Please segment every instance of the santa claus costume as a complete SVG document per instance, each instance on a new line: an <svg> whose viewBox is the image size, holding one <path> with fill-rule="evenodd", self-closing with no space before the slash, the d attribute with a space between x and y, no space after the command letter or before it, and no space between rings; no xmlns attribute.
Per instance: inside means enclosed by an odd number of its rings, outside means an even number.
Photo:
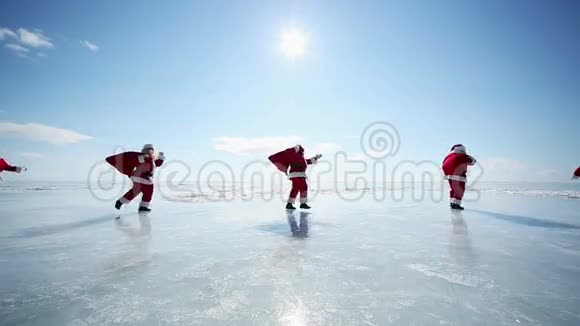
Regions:
<svg viewBox="0 0 580 326"><path fill-rule="evenodd" d="M22 171L26 171L26 167L14 166L11 165L2 158L0 158L0 172L6 171L18 173L21 173ZM1 181L1 177L0 179Z"/></svg>
<svg viewBox="0 0 580 326"><path fill-rule="evenodd" d="M306 170L308 165L316 163L323 155L318 154L314 157L309 159L304 159L304 148L300 145L296 145L296 146L277 153L269 157L269 159L278 169L286 174L292 183L292 187L286 207L286 209L294 210L296 208L293 205L298 195L300 195L300 209L310 209L310 207L307 203L308 199L308 186L306 180Z"/></svg>
<svg viewBox="0 0 580 326"><path fill-rule="evenodd" d="M572 179L576 179L580 178L580 167L578 167L574 172L572 178Z"/></svg>
<svg viewBox="0 0 580 326"><path fill-rule="evenodd" d="M19 173L23 170L27 170L25 168L18 166L13 166L11 165L2 158L0 158L0 172L4 171L8 171L12 172Z"/></svg>
<svg viewBox="0 0 580 326"><path fill-rule="evenodd" d="M115 204L115 209L120 209L123 204L127 204L137 196L142 193L142 199L139 205L139 212L146 212L150 211L149 207L151 202L154 188L154 184L153 179L155 168L161 166L165 158L162 151L155 157L154 147L150 144L145 144L141 152L126 152L108 157L105 160L123 174L129 176L133 183L132 188L119 199Z"/></svg>
<svg viewBox="0 0 580 326"><path fill-rule="evenodd" d="M467 154L466 149L463 145L457 144L452 147L450 153L445 158L443 162L442 167L445 177L449 181L450 189L450 207L453 209L463 210L464 208L460 205L465 191L465 187L467 180L466 175L468 166L472 166L476 163L475 159Z"/></svg>

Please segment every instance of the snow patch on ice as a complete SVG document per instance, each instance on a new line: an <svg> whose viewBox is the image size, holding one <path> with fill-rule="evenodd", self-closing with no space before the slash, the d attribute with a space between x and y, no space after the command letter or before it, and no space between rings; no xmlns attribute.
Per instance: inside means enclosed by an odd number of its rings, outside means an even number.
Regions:
<svg viewBox="0 0 580 326"><path fill-rule="evenodd" d="M25 188L25 190L32 191L51 191L58 190L58 187L54 186L39 186L37 187L29 187Z"/></svg>
<svg viewBox="0 0 580 326"><path fill-rule="evenodd" d="M421 264L412 264L408 265L409 269L420 272L429 277L434 277L442 279L450 283L452 283L470 287L478 287L482 286L489 287L493 287L493 285L478 278L468 275L455 273L445 272L441 271L436 268L431 267Z"/></svg>
<svg viewBox="0 0 580 326"><path fill-rule="evenodd" d="M572 199L580 199L580 192L563 190L561 191L534 190L505 190L504 192L508 194L520 196L544 197L560 197Z"/></svg>
<svg viewBox="0 0 580 326"><path fill-rule="evenodd" d="M539 197L550 197L574 199L580 199L580 191L578 186L574 184L558 183L539 184L529 185L525 183L519 183L506 185L502 183L495 184L489 184L481 186L476 186L468 190L484 192L506 194L516 196Z"/></svg>

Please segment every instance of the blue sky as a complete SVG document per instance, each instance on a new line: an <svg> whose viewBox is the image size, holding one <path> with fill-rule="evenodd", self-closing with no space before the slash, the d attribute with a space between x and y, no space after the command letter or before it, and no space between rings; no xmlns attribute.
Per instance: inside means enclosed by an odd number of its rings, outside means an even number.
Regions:
<svg viewBox="0 0 580 326"><path fill-rule="evenodd" d="M3 1L0 5L0 59L0 151L11 163L29 165L30 171L19 179L83 180L91 166L118 148L137 149L144 143L153 143L170 158L182 160L195 168L209 160L218 159L238 165L255 157L265 157L280 141L280 149L297 139L308 146L306 152L342 150L354 156L362 154L357 136L372 121L389 121L400 133L400 153L389 160L441 160L452 144L461 142L482 162L489 179L509 179L516 173L520 178L564 180L580 162L580 37L580 3L573 1L444 1L430 2L408 1L181 1L144 3L140 1L69 2ZM287 28L299 29L307 36L305 55L291 61L279 51L280 35Z"/></svg>

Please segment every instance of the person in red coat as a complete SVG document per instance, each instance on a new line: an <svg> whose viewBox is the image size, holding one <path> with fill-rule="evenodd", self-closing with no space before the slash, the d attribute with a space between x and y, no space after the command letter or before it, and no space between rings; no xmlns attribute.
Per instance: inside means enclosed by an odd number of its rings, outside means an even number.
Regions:
<svg viewBox="0 0 580 326"><path fill-rule="evenodd" d="M578 167L574 172L572 178L572 179L576 179L580 178L580 167Z"/></svg>
<svg viewBox="0 0 580 326"><path fill-rule="evenodd" d="M142 199L139 205L138 212L147 212L151 210L149 207L151 202L154 188L153 176L155 169L163 164L165 158L162 151L156 158L154 147L150 144L145 144L141 152L127 152L107 157L105 160L123 174L129 176L133 183L132 188L119 199L115 204L115 209L120 209L123 204L127 204L137 196L142 193Z"/></svg>
<svg viewBox="0 0 580 326"><path fill-rule="evenodd" d="M458 144L451 147L451 152L445 158L443 162L442 167L445 177L449 181L450 189L450 207L453 209L463 210L461 203L465 190L465 186L467 181L466 176L468 166L473 166L476 162L474 158L467 154L466 149L463 145Z"/></svg>
<svg viewBox="0 0 580 326"><path fill-rule="evenodd" d="M0 158L0 172L6 171L18 173L21 173L22 171L26 171L26 167L14 166L11 165L2 158ZM1 177L0 179L1 181Z"/></svg>
<svg viewBox="0 0 580 326"><path fill-rule="evenodd" d="M309 159L304 159L304 148L300 145L296 145L296 146L277 153L269 157L269 159L278 169L286 174L292 183L292 187L286 207L286 209L292 210L296 209L293 205L298 195L300 195L300 209L310 209L311 207L307 204L308 196L308 186L306 180L306 170L308 165L316 163L323 155L318 154L314 157Z"/></svg>

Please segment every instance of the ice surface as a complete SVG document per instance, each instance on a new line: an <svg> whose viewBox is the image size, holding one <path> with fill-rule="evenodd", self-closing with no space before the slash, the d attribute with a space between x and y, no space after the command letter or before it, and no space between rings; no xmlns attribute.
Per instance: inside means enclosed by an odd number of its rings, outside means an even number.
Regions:
<svg viewBox="0 0 580 326"><path fill-rule="evenodd" d="M5 184L0 186L0 325L419 325L580 325L580 200L557 196L515 196L500 188L496 191L480 191L478 200L464 203L467 208L463 213L452 213L445 203L388 194L383 202L374 201L373 190L365 189L363 199L346 201L333 191L324 191L314 199L312 214L295 213L287 216L280 201L244 200L240 196L225 202L213 202L215 196L188 200L187 196L164 198L157 193L150 215L137 215L135 204L124 208L121 220L114 221L113 203L96 200L83 185L35 184L26 186ZM305 229L307 223L308 234L292 238L291 224Z"/></svg>

